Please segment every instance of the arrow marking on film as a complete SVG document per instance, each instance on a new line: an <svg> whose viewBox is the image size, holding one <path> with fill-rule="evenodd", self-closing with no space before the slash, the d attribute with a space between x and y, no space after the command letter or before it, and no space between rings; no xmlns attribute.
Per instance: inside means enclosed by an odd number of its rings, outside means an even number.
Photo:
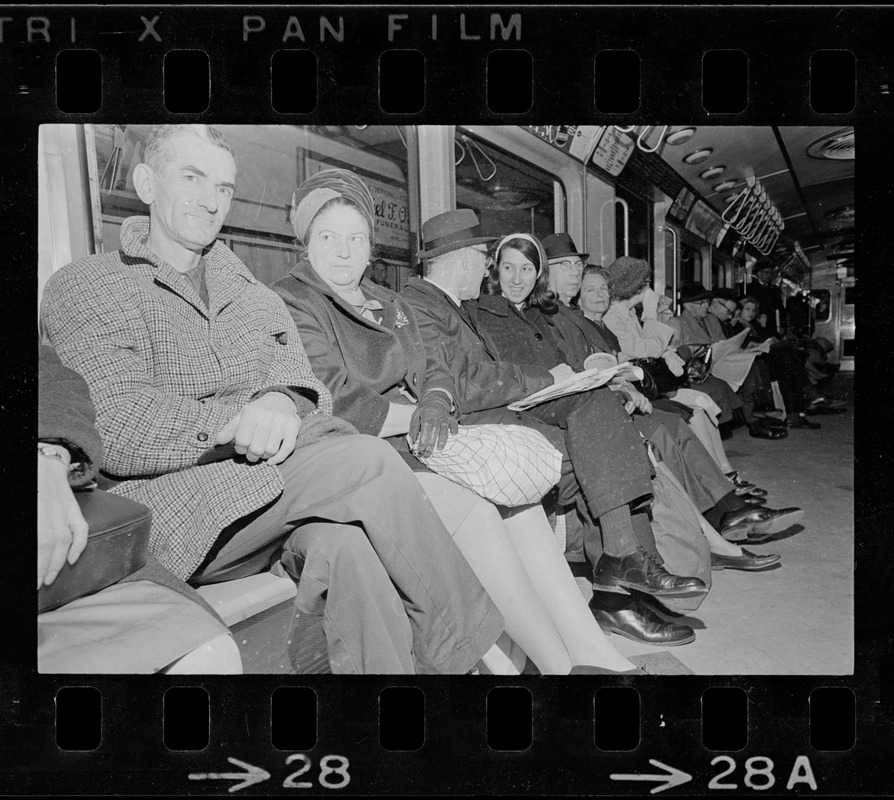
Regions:
<svg viewBox="0 0 894 800"><path fill-rule="evenodd" d="M265 781L271 777L269 772L232 757L226 759L232 764L242 768L247 771L242 772L200 773L192 773L188 775L189 780L219 779L240 780L240 783L230 786L228 791L232 793L251 785Z"/></svg>
<svg viewBox="0 0 894 800"><path fill-rule="evenodd" d="M667 765L655 759L649 759L649 763L653 766L665 770L667 774L611 774L610 779L621 781L625 780L640 781L663 781L664 785L657 786L651 789L650 793L653 794L684 784L692 780L692 776L687 773Z"/></svg>

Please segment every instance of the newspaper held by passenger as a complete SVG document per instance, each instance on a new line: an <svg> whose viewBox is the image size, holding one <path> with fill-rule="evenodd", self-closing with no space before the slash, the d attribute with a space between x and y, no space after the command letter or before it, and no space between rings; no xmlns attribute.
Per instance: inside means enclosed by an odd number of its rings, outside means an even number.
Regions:
<svg viewBox="0 0 894 800"><path fill-rule="evenodd" d="M642 380L643 376L641 368L625 363L602 368L589 369L576 373L572 377L534 393L523 399L509 405L509 410L516 411L522 411L548 401L572 394L587 391L604 385L613 381L637 381Z"/></svg>

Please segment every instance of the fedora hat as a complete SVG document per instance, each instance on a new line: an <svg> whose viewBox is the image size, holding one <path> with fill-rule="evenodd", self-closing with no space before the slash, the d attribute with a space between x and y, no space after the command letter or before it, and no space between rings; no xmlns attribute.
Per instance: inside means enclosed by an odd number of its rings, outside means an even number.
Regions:
<svg viewBox="0 0 894 800"><path fill-rule="evenodd" d="M710 299L714 294L705 288L701 282L691 282L683 285L680 290L680 303L693 302L697 302L703 300Z"/></svg>
<svg viewBox="0 0 894 800"><path fill-rule="evenodd" d="M422 247L417 253L417 258L428 259L455 250L477 244L494 242L499 237L483 235L477 215L470 209L458 209L438 214L422 224Z"/></svg>
<svg viewBox="0 0 894 800"><path fill-rule="evenodd" d="M589 254L579 252L573 240L568 233L559 233L551 234L543 238L542 243L548 259L551 260L569 256L577 256L584 260L588 258Z"/></svg>

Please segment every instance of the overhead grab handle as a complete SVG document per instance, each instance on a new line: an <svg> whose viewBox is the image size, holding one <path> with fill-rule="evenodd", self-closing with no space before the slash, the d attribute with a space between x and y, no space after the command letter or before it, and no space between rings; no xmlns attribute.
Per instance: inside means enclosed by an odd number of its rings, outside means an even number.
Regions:
<svg viewBox="0 0 894 800"><path fill-rule="evenodd" d="M481 180L486 183L493 179L497 173L497 167L494 161L489 157L475 140L471 139L465 135L461 135L461 140L466 147L478 175ZM477 150L481 157L489 164L492 170L486 178L476 157L474 150Z"/></svg>

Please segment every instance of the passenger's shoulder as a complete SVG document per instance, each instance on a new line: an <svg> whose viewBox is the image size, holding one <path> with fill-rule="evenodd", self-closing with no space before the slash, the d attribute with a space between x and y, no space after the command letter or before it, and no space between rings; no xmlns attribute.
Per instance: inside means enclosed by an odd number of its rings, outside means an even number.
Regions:
<svg viewBox="0 0 894 800"><path fill-rule="evenodd" d="M128 257L120 250L110 253L88 256L70 263L55 272L49 279L44 290L45 296L51 296L60 291L69 292L77 285L77 295L90 294L100 294L113 286L135 280L137 277L130 266Z"/></svg>

